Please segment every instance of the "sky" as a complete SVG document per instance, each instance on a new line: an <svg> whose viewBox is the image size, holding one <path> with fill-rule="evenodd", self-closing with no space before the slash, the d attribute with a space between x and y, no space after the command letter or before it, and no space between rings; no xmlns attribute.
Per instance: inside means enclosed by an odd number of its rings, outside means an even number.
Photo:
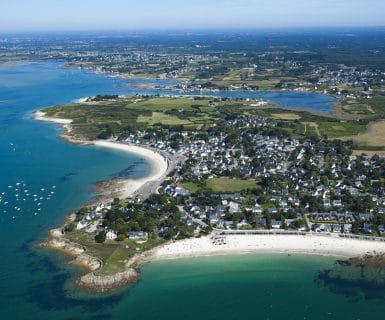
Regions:
<svg viewBox="0 0 385 320"><path fill-rule="evenodd" d="M360 27L385 26L385 0L187 0L61 0L0 0L0 32L48 31L105 30L190 29L220 29L308 27Z"/></svg>

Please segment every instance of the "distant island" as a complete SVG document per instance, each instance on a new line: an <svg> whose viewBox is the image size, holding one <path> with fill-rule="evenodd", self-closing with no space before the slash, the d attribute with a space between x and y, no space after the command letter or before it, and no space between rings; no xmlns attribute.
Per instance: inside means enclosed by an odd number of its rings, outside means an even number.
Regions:
<svg viewBox="0 0 385 320"><path fill-rule="evenodd" d="M378 125L352 120L338 119L338 113L330 114L311 113L306 111L282 109L266 101L204 97L165 97L145 96L123 97L114 95L91 97L79 103L47 108L36 113L35 119L60 123L66 129L62 137L70 142L90 144L136 153L151 162L152 171L148 177L136 180L120 178L105 182L98 186L100 197L71 215L62 227L51 231L49 240L42 245L67 253L74 258L72 263L86 267L91 272L76 281L80 286L97 291L105 291L135 280L142 263L156 259L253 252L305 253L351 257L376 252L384 252L385 238L384 192L385 158L363 155L362 146L354 142L354 135L370 135L370 126Z"/></svg>

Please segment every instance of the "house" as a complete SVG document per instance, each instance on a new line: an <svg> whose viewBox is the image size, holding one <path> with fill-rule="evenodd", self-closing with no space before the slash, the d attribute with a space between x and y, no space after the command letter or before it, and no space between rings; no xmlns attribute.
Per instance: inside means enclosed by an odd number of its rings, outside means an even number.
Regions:
<svg viewBox="0 0 385 320"><path fill-rule="evenodd" d="M266 226L267 223L266 218L260 217L256 219L256 225L259 226Z"/></svg>
<svg viewBox="0 0 385 320"><path fill-rule="evenodd" d="M334 207L341 207L342 206L342 202L339 198L338 200L333 200L333 202L332 202Z"/></svg>
<svg viewBox="0 0 385 320"><path fill-rule="evenodd" d="M263 211L262 207L258 204L255 204L252 208L252 210L251 208L252 213L261 214Z"/></svg>
<svg viewBox="0 0 385 320"><path fill-rule="evenodd" d="M331 205L331 203L329 199L325 199L324 198L323 203L324 208L329 208Z"/></svg>
<svg viewBox="0 0 385 320"><path fill-rule="evenodd" d="M226 208L223 206L217 206L215 209L215 214L219 216L224 216L226 211Z"/></svg>
<svg viewBox="0 0 385 320"><path fill-rule="evenodd" d="M234 222L232 221L224 221L223 225L226 229L230 229L234 226Z"/></svg>
<svg viewBox="0 0 385 320"><path fill-rule="evenodd" d="M342 229L341 225L339 224L333 224L332 227L333 232L336 233L340 233Z"/></svg>
<svg viewBox="0 0 385 320"><path fill-rule="evenodd" d="M351 233L352 229L352 224L344 224L343 227L343 232L346 233Z"/></svg>
<svg viewBox="0 0 385 320"><path fill-rule="evenodd" d="M147 232L139 231L132 231L134 232L129 232L129 239L134 239L132 240L139 239L147 239L148 235Z"/></svg>
<svg viewBox="0 0 385 320"><path fill-rule="evenodd" d="M84 220L79 221L76 227L77 230L80 230L86 227L88 223L87 221L83 219Z"/></svg>
<svg viewBox="0 0 385 320"><path fill-rule="evenodd" d="M177 198L182 197L188 196L189 192L185 189L181 187L180 188L179 186L175 188L175 193L174 191L173 197Z"/></svg>
<svg viewBox="0 0 385 320"><path fill-rule="evenodd" d="M371 234L372 232L371 224L367 223L364 223L363 230L365 233Z"/></svg>
<svg viewBox="0 0 385 320"><path fill-rule="evenodd" d="M271 224L272 229L280 229L281 227L281 221L275 220L273 220Z"/></svg>
<svg viewBox="0 0 385 320"><path fill-rule="evenodd" d="M325 224L324 227L323 232L329 233L332 232L332 229L331 225L327 224Z"/></svg>
<svg viewBox="0 0 385 320"><path fill-rule="evenodd" d="M216 224L218 222L218 218L216 214L212 214L209 216L209 220L210 224Z"/></svg>
<svg viewBox="0 0 385 320"><path fill-rule="evenodd" d="M238 223L237 226L238 228L242 227L249 226L249 223L244 219Z"/></svg>
<svg viewBox="0 0 385 320"><path fill-rule="evenodd" d="M360 220L363 221L369 221L373 218L373 214L369 213L360 213L359 216Z"/></svg>
<svg viewBox="0 0 385 320"><path fill-rule="evenodd" d="M116 240L117 238L118 237L116 232L112 230L108 230L106 234L106 239L111 240Z"/></svg>
<svg viewBox="0 0 385 320"><path fill-rule="evenodd" d="M240 212L240 205L238 203L234 202L230 202L229 207L229 212L232 213L236 213Z"/></svg>
<svg viewBox="0 0 385 320"><path fill-rule="evenodd" d="M88 213L86 217L86 220L90 221L96 218L96 213L97 212L93 211L89 213Z"/></svg>

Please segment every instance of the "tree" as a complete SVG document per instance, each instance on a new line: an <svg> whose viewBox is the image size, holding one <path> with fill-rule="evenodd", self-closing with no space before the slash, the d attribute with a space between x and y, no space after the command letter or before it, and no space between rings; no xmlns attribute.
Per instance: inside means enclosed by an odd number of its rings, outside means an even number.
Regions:
<svg viewBox="0 0 385 320"><path fill-rule="evenodd" d="M127 236L123 233L119 233L121 234L118 234L117 240L119 241L123 241L126 237Z"/></svg>
<svg viewBox="0 0 385 320"><path fill-rule="evenodd" d="M272 227L272 220L270 214L267 214L265 215L266 219L266 225L268 229L271 229Z"/></svg>
<svg viewBox="0 0 385 320"><path fill-rule="evenodd" d="M104 243L106 239L106 233L103 231L99 232L95 237L95 241L98 243Z"/></svg>
<svg viewBox="0 0 385 320"><path fill-rule="evenodd" d="M64 232L71 232L75 230L76 228L76 224L73 222L69 223L71 224L66 225L64 230L66 231Z"/></svg>

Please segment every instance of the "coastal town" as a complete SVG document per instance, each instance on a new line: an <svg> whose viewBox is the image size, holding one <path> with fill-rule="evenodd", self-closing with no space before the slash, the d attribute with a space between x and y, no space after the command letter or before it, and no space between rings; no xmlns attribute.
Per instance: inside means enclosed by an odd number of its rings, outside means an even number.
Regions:
<svg viewBox="0 0 385 320"><path fill-rule="evenodd" d="M337 141L320 141L283 136L276 130L276 124L260 117L243 115L228 120L222 125L204 133L199 131L181 131L151 132L135 132L119 143L134 144L153 148L164 151L172 155L179 154L185 157L186 161L178 166L174 174L161 184L157 191L165 199L159 203L138 197L129 201L143 203L153 210L162 211L168 215L161 203L175 203L174 209L178 208L181 220L197 234L213 229L226 230L281 229L327 233L360 234L379 236L385 234L385 191L381 177L384 175L385 163L384 158L352 155L348 144ZM77 229L85 228L90 232L95 232L98 224L93 223L99 212L99 219L103 208L107 213L112 208L96 206L90 213L77 223ZM109 229L106 233L107 239L130 237L128 233L122 234L117 230ZM186 234L173 231L173 236L183 238ZM156 229L136 230L144 235ZM155 231L159 234L166 232L164 227Z"/></svg>

